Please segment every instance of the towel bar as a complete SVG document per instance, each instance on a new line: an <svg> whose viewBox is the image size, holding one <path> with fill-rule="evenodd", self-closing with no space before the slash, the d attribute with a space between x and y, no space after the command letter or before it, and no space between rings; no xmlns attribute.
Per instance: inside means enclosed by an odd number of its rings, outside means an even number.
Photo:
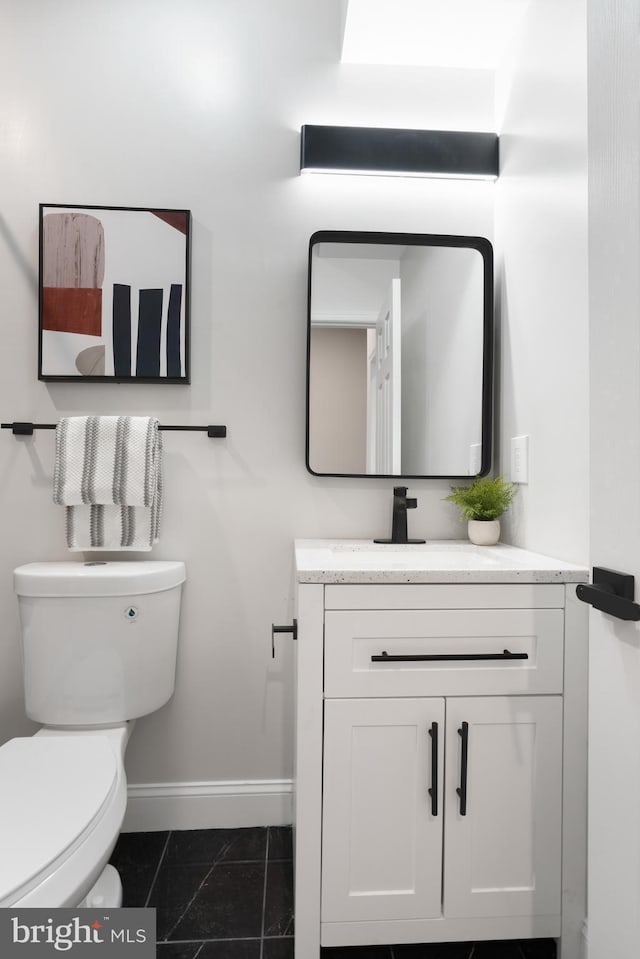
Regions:
<svg viewBox="0 0 640 959"><path fill-rule="evenodd" d="M160 425L159 429L165 431L196 431L207 432L208 438L224 438L227 434L227 427L224 425ZM34 430L43 429L52 430L56 430L56 424L38 424L30 422L13 422L11 423L1 423L0 428L12 430L13 435L33 435Z"/></svg>

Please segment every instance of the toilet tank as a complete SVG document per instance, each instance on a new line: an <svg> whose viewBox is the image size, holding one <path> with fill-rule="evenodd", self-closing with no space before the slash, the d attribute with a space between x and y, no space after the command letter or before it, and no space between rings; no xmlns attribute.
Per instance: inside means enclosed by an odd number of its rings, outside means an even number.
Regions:
<svg viewBox="0 0 640 959"><path fill-rule="evenodd" d="M181 592L186 576L184 562L162 561L96 562L30 563L14 570L14 589L17 593L21 628L26 711L29 718L48 725L85 726L120 723L153 712L169 700L174 690Z"/></svg>

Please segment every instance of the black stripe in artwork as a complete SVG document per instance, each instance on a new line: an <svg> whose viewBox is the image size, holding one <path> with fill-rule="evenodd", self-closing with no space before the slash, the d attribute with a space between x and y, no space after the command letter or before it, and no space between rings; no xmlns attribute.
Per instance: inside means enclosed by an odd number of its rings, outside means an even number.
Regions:
<svg viewBox="0 0 640 959"><path fill-rule="evenodd" d="M113 284L113 332L114 376L131 376L131 287L123 284Z"/></svg>
<svg viewBox="0 0 640 959"><path fill-rule="evenodd" d="M181 377L181 360L180 345L182 284L171 284L168 308L166 352L167 366L167 377Z"/></svg>
<svg viewBox="0 0 640 959"><path fill-rule="evenodd" d="M140 377L160 377L160 348L163 289L141 289L139 295L139 307L136 374Z"/></svg>

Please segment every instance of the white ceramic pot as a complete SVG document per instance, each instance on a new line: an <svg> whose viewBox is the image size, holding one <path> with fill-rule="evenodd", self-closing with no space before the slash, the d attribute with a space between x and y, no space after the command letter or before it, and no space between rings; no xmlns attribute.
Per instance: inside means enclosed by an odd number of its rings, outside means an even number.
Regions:
<svg viewBox="0 0 640 959"><path fill-rule="evenodd" d="M482 546L490 546L498 543L500 535L500 522L497 518L493 520L468 520L468 536L471 543Z"/></svg>

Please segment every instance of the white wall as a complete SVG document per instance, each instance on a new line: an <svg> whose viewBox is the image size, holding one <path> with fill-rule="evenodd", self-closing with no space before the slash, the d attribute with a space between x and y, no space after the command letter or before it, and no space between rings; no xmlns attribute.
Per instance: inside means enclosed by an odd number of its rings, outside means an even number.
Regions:
<svg viewBox="0 0 640 959"><path fill-rule="evenodd" d="M635 599L639 600L640 562L640 498L637 491L640 472L640 273L640 134L638 126L638 92L640 76L638 45L639 0L603 3L599 0L589 0L589 198L591 390L591 563L635 575ZM593 610L590 616L589 831L589 959L624 959L637 954L640 936L640 818L638 814L640 789L640 634L638 623L624 622Z"/></svg>
<svg viewBox="0 0 640 959"><path fill-rule="evenodd" d="M0 216L0 287L1 293L0 409L3 421L22 418L48 423L67 413L156 413L164 423L225 423L230 431L226 441L173 432L166 436L166 515L157 558L182 558L187 565L176 694L168 707L138 723L127 756L130 783L287 779L292 772L291 640L280 638L276 660L270 656L270 626L292 617L292 539L297 536L373 537L390 530L392 482L315 479L304 468L306 271L308 239L318 228L492 234L493 185L484 183L417 179L298 176L299 128L305 122L492 129L492 79L485 74L339 65L339 4L334 0L184 0L179 4L165 0L4 0L0 52L0 146L3 194ZM36 381L38 202L191 208L193 216L192 386L46 384ZM0 437L0 605L4 620L0 653L0 737L6 739L32 729L23 716L17 618L10 571L23 561L66 559L61 511L51 504L53 435L43 432L17 441L5 430ZM410 533L431 538L463 535L452 506L441 502L449 486L425 481L411 485L420 507L410 517Z"/></svg>
<svg viewBox="0 0 640 959"><path fill-rule="evenodd" d="M421 472L420 465L433 475L468 475L471 445L482 441L482 374L484 317L483 302L484 281L483 260L479 252L471 249L434 247L425 255L423 250L409 248L401 260L403 336L402 367L403 412L402 417L402 465L408 474Z"/></svg>
<svg viewBox="0 0 640 959"><path fill-rule="evenodd" d="M509 477L511 436L530 435L529 485L521 487L504 532L512 543L579 563L588 559L588 399L586 105L586 0L532 0L524 17L521 32L497 78L497 111L501 156L501 173L496 192L497 300L499 356L500 422L497 467Z"/></svg>
<svg viewBox="0 0 640 959"><path fill-rule="evenodd" d="M315 254L312 266L312 289L311 294L313 313L312 322L318 313L326 320L331 319L327 314L340 318L350 314L372 314L375 319L387 294L392 279L398 276L399 266L398 260L387 260L375 258L361 259L356 256L322 256ZM317 251L320 243L313 248Z"/></svg>

